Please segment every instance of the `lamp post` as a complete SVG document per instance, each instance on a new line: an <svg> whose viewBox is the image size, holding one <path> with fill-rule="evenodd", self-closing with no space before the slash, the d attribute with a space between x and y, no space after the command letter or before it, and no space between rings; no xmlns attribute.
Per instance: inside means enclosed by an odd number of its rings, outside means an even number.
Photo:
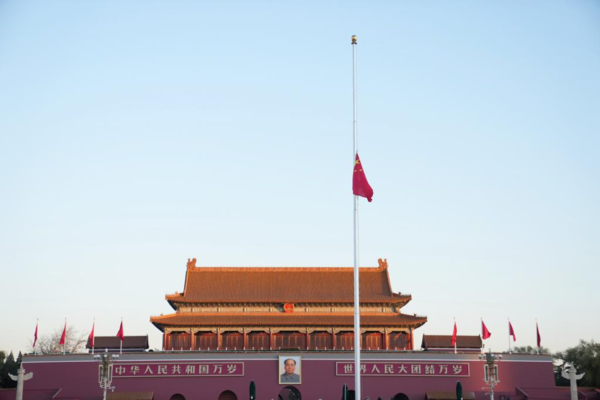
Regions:
<svg viewBox="0 0 600 400"><path fill-rule="evenodd" d="M119 354L110 354L106 348L104 353L94 355L94 359L100 362L99 367L98 381L101 389L103 389L103 400L106 400L107 396L107 389L114 391L115 387L111 386L113 374L113 362L119 358Z"/></svg>
<svg viewBox="0 0 600 400"><path fill-rule="evenodd" d="M494 400L494 390L496 385L500 382L498 379L498 366L495 364L502 359L502 355L498 354L492 353L490 348L489 353L481 354L479 355L479 359L485 362L484 369L484 381L488 384L489 389L489 393L485 393L490 395L490 400ZM488 388L484 387L484 390Z"/></svg>

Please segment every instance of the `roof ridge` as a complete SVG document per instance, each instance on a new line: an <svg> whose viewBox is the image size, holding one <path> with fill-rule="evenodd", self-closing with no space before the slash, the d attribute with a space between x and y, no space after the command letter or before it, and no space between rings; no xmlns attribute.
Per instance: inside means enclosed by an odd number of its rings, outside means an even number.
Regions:
<svg viewBox="0 0 600 400"><path fill-rule="evenodd" d="M241 271L268 272L276 272L293 270L300 271L308 271L312 272L317 271L324 271L328 272L337 271L342 272L353 271L354 267L341 266L339 267L314 266L310 267L302 266L279 266L275 267L255 266L246 266L242 267L230 266L195 266L187 269L192 272L211 271L234 271L238 272ZM360 271L371 272L379 272L385 268L378 266L364 266L359 268Z"/></svg>

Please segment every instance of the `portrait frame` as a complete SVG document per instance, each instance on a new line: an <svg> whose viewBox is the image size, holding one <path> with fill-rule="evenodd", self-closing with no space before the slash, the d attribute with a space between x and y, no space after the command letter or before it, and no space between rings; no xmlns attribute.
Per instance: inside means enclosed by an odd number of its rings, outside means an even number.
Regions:
<svg viewBox="0 0 600 400"><path fill-rule="evenodd" d="M302 383L302 357L298 355L279 355L278 364L279 362L278 375L278 383L281 385L298 385ZM286 378L286 369L285 362L290 359L295 362L294 367L293 374L297 375L297 379L293 376L289 378Z"/></svg>

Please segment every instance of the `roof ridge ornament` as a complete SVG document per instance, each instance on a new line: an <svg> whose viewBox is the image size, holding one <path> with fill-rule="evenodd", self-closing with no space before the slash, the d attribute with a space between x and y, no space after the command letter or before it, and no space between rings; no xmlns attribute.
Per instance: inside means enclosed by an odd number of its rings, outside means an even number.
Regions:
<svg viewBox="0 0 600 400"><path fill-rule="evenodd" d="M196 268L196 258L191 259L191 261L188 257L187 265L187 269L189 270L195 268Z"/></svg>
<svg viewBox="0 0 600 400"><path fill-rule="evenodd" d="M387 259L385 259L379 258L378 260L379 268L382 269L387 269L388 266Z"/></svg>

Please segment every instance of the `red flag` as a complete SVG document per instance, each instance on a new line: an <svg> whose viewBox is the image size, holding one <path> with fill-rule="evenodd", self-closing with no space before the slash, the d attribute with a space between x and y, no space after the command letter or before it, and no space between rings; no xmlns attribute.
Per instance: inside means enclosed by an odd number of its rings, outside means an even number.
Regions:
<svg viewBox="0 0 600 400"><path fill-rule="evenodd" d="M35 348L36 343L38 338L38 323L36 323L36 327L35 329L33 345L32 347Z"/></svg>
<svg viewBox="0 0 600 400"><path fill-rule="evenodd" d="M124 336L123 321L121 321L120 329L119 330L116 336L120 338L121 342L125 341L124 340Z"/></svg>
<svg viewBox="0 0 600 400"><path fill-rule="evenodd" d="M64 345L66 341L66 337L67 325L65 320L64 330L63 328L63 330L59 344L60 345Z"/></svg>
<svg viewBox="0 0 600 400"><path fill-rule="evenodd" d="M456 345L457 335L457 326L455 321L453 332L451 345L454 346Z"/></svg>
<svg viewBox="0 0 600 400"><path fill-rule="evenodd" d="M358 153L356 155L354 168L353 179L353 194L357 196L365 197L371 203L373 195L373 190L368 182L361 163Z"/></svg>
<svg viewBox="0 0 600 400"><path fill-rule="evenodd" d="M512 336L513 337L513 341L516 341L516 336L513 328L511 323L510 322L509 320L509 336Z"/></svg>
<svg viewBox="0 0 600 400"><path fill-rule="evenodd" d="M89 336L89 344L91 348L94 348L94 335L95 325L95 321L94 321L92 329Z"/></svg>
<svg viewBox="0 0 600 400"><path fill-rule="evenodd" d="M536 320L536 325L537 341L537 347L540 348L541 346L541 338L539 330L539 327L537 322Z"/></svg>
<svg viewBox="0 0 600 400"><path fill-rule="evenodd" d="M491 333L487 328L483 320L481 320L482 324L482 338L483 340L487 339L491 337Z"/></svg>

